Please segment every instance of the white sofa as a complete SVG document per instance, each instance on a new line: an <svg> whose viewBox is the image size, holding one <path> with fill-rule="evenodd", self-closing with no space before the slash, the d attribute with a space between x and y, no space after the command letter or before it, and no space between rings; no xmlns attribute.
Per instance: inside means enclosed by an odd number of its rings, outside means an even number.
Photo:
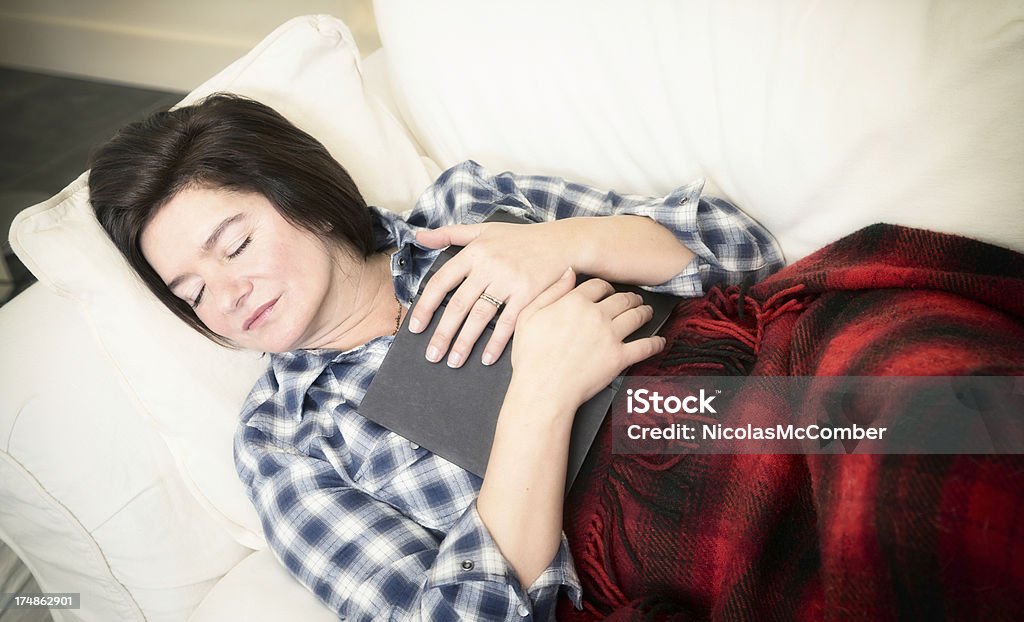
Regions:
<svg viewBox="0 0 1024 622"><path fill-rule="evenodd" d="M731 199L777 234L790 261L866 224L883 221L959 233L1024 251L1024 61L1024 4L990 1L981 10L966 3L920 0L889 3L737 0L733 2L516 2L379 0L374 4L384 49L362 60L344 24L325 16L302 17L285 24L247 55L189 95L188 101L215 90L233 90L261 98L325 142L375 205L404 210L441 170L470 157L494 172L547 173L626 192L657 194L701 176L710 191ZM40 281L0 310L0 537L22 557L45 592L81 592L81 609L52 611L55 620L329 620L335 616L288 576L264 546L257 519L233 473L230 445L238 407L263 364L259 356L220 349L180 324L147 294L103 235L90 214L84 176L51 200L25 210L11 228L11 245Z"/></svg>

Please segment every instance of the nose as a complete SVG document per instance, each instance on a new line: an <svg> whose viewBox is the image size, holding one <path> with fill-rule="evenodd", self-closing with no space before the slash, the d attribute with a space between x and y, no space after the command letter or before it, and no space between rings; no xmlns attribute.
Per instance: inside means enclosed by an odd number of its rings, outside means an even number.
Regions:
<svg viewBox="0 0 1024 622"><path fill-rule="evenodd" d="M207 287L212 288L217 308L225 315L230 315L243 308L246 299L253 289L252 282L248 279L230 275L222 275L213 282L208 283Z"/></svg>

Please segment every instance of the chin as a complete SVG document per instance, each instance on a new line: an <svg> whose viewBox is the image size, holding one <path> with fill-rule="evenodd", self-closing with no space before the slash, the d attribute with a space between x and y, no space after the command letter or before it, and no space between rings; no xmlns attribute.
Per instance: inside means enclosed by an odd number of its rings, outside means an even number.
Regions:
<svg viewBox="0 0 1024 622"><path fill-rule="evenodd" d="M241 339L237 343L247 349L270 353L283 353L302 348L309 342L309 337L306 333L311 321L306 319L306 314L301 312L288 314L278 314L278 309L275 309L275 317L270 318L270 321L252 331L245 331L240 335Z"/></svg>
<svg viewBox="0 0 1024 622"><path fill-rule="evenodd" d="M264 327L269 329L266 334L261 335L254 339L254 349L264 352L273 353L279 353L288 352L302 347L302 341L300 331L290 330L282 330L282 327L272 326Z"/></svg>

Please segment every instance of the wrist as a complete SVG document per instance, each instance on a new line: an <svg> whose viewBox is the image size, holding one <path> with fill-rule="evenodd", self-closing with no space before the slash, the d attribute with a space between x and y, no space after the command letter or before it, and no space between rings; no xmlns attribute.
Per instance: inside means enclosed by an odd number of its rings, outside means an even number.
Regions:
<svg viewBox="0 0 1024 622"><path fill-rule="evenodd" d="M531 374L514 371L502 408L502 414L507 410L519 413L528 413L529 416L557 423L566 423L570 426L577 410L583 401L571 394L542 374Z"/></svg>
<svg viewBox="0 0 1024 622"><path fill-rule="evenodd" d="M577 274L594 275L598 273L601 256L601 238L599 234L600 228L607 217L575 217L545 223L557 232L566 254L565 259L566 264L572 267Z"/></svg>
<svg viewBox="0 0 1024 622"><path fill-rule="evenodd" d="M682 271L695 257L693 252L679 241L673 232L647 216L636 214L614 214L601 217L581 217L555 222L566 227L563 233L571 258L571 264L578 274L606 279L613 282L652 285L664 283Z"/></svg>

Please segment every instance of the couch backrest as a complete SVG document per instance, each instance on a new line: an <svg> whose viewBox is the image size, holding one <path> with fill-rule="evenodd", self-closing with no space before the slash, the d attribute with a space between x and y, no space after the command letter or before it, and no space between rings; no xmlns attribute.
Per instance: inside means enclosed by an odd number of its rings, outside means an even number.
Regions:
<svg viewBox="0 0 1024 622"><path fill-rule="evenodd" d="M375 0L375 11L402 113L427 152L444 167L471 157L491 170L554 174L627 192L661 194L696 177L708 177L707 188L733 200L777 236L790 262L862 226L882 221L968 235L1024 251L1024 43L1024 2L995 0L980 4L947 0L857 1L674 0L562 2L526 0L511 2Z"/></svg>

